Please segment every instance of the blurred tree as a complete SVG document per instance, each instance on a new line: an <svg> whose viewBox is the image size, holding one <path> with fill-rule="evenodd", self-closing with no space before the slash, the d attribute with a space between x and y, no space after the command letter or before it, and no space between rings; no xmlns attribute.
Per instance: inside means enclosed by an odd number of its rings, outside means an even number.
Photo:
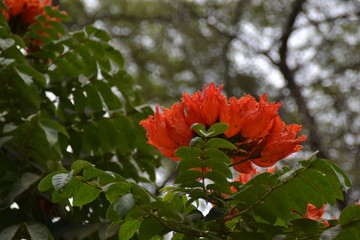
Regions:
<svg viewBox="0 0 360 240"><path fill-rule="evenodd" d="M270 100L285 101L286 121L304 124L304 134L309 136L306 150L311 151L320 150L320 156L330 158L341 164L343 168L351 174L354 182L354 188L347 201L359 200L360 177L357 173L360 169L360 83L359 78L360 32L358 26L360 22L360 2L356 0L339 0L323 1L313 0L275 1L255 0L181 1L155 0L149 1L127 0L61 0L61 5L72 17L73 21L68 23L68 28L77 29L89 24L105 29L116 39L116 45L122 52L128 63L127 68L141 85L144 98L153 103L168 105L184 91L200 88L204 83L212 82L223 83L225 92L229 95L241 96L243 92L256 95L268 92Z"/></svg>

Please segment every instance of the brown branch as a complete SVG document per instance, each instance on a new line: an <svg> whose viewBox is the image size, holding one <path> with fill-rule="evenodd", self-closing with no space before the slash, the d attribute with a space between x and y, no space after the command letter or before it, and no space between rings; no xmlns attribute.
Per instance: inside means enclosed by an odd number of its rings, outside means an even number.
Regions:
<svg viewBox="0 0 360 240"><path fill-rule="evenodd" d="M282 74L287 82L287 85L291 93L294 98L296 103L299 108L301 114L303 115L305 127L309 130L309 142L313 150L319 150L319 157L325 157L326 159L327 153L322 144L320 135L318 131L314 117L310 115L306 102L303 97L301 93L300 88L295 81L294 72L288 65L287 61L288 51L288 40L294 29L294 24L297 17L299 15L306 0L296 0L294 3L293 9L291 13L288 18L283 34L281 38L281 44L279 50L280 60L277 64Z"/></svg>

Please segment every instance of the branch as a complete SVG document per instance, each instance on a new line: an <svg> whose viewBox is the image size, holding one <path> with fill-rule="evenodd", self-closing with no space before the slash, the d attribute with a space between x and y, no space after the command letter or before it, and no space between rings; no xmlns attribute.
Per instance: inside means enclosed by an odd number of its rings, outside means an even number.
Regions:
<svg viewBox="0 0 360 240"><path fill-rule="evenodd" d="M164 227L169 229L175 232L183 234L189 236L197 237L199 238L203 237L207 237L211 239L221 239L216 236L206 232L202 232L201 230L193 228L193 227L185 225L192 231L186 231L177 227L181 226L185 226L180 223L179 222L176 226L171 224L170 225L170 221L166 221L161 218L154 213L152 211L142 207L141 205L137 205L148 214L153 217Z"/></svg>
<svg viewBox="0 0 360 240"><path fill-rule="evenodd" d="M294 75L294 71L290 69L287 62L288 50L288 41L290 36L294 30L294 24L297 17L302 10L303 5L307 0L296 0L292 11L288 18L288 20L281 38L281 44L279 50L280 60L277 65L284 78L287 82L288 87L291 93L294 98L299 109L304 118L304 124L309 131L309 142L313 149L320 151L319 156L320 157L326 158L326 151L322 144L320 139L321 139L314 117L310 115L306 102L303 97L300 91L300 87L296 84Z"/></svg>
<svg viewBox="0 0 360 240"><path fill-rule="evenodd" d="M303 170L296 172L287 179L282 182L281 182L275 186L270 188L268 192L267 192L256 201L252 204L248 206L248 207L237 213L231 216L225 217L224 220L226 221L231 220L246 213L255 207L259 204L263 202L271 193L275 191L279 188L286 184L292 180L296 177L297 177L302 173L310 169L310 166L308 166L303 169Z"/></svg>

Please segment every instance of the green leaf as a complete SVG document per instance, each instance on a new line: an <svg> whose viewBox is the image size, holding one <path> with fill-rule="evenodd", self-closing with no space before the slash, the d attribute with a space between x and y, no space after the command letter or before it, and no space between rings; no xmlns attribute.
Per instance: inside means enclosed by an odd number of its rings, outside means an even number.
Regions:
<svg viewBox="0 0 360 240"><path fill-rule="evenodd" d="M12 65L17 62L16 61L15 59L4 58L0 58L0 64L3 66L7 66L7 67Z"/></svg>
<svg viewBox="0 0 360 240"><path fill-rule="evenodd" d="M118 239L121 240L129 240L135 233L139 228L141 225L141 220L139 219L132 219L134 220L130 220L123 223L120 228L118 234Z"/></svg>
<svg viewBox="0 0 360 240"><path fill-rule="evenodd" d="M311 169L316 169L326 175L334 191L334 194L336 198L342 200L343 198L343 193L341 189L345 189L340 180L342 178L341 175L336 174L335 170L332 166L328 160L318 159L320 160L313 161L311 165Z"/></svg>
<svg viewBox="0 0 360 240"><path fill-rule="evenodd" d="M217 171L224 175L227 178L233 178L232 173L230 169L225 163L220 160L216 159L207 159L204 163L204 167L210 168L214 171Z"/></svg>
<svg viewBox="0 0 360 240"><path fill-rule="evenodd" d="M352 187L352 186L351 182L349 178L345 172L341 169L333 162L329 160L325 159L318 159L321 160L326 161L327 163L331 165L338 178L340 181L341 187L342 185L342 190L346 191Z"/></svg>
<svg viewBox="0 0 360 240"><path fill-rule="evenodd" d="M201 168L202 166L202 160L200 158L196 157L192 157L190 158L185 158L180 161L179 162L178 167L177 169L179 173L181 173L187 170L194 168Z"/></svg>
<svg viewBox="0 0 360 240"><path fill-rule="evenodd" d="M106 219L110 222L120 221L119 220L118 216L114 209L114 203L115 202L111 203L107 209L106 214Z"/></svg>
<svg viewBox="0 0 360 240"><path fill-rule="evenodd" d="M150 196L148 192L142 187L136 184L132 183L131 184L131 191L134 195L134 196L138 202L142 203L146 203L150 202Z"/></svg>
<svg viewBox="0 0 360 240"><path fill-rule="evenodd" d="M101 189L96 182L88 181L86 181L83 177L79 176L75 176L77 177L72 177L68 183L60 190L62 191L54 191L52 196L52 200L53 202L57 202L71 198L73 198L73 205L76 206L81 206L91 202L97 198L101 192Z"/></svg>
<svg viewBox="0 0 360 240"><path fill-rule="evenodd" d="M109 46L106 50L105 52L106 56L110 59L120 67L123 67L124 65L124 59L121 53L117 50Z"/></svg>
<svg viewBox="0 0 360 240"><path fill-rule="evenodd" d="M180 221L183 220L183 215L176 210L173 205L166 202L160 201L156 201L151 203L151 207L154 209L158 209L157 214L160 218L161 217L168 219L172 219Z"/></svg>
<svg viewBox="0 0 360 240"><path fill-rule="evenodd" d="M305 213L307 204L311 203L319 208L326 203L335 201L338 189L334 189L334 183L328 179L337 179L337 174L333 171L329 171L327 167L323 172L320 167L322 160L313 160L300 162L300 164L291 171L286 172L282 174L279 172L275 174L263 173L256 176L245 184L239 187L239 192L234 194L233 197L248 204L253 204L252 211L259 216L270 221L274 220L274 215L285 222L291 219L290 208L302 214ZM338 179L338 185L340 180Z"/></svg>
<svg viewBox="0 0 360 240"><path fill-rule="evenodd" d="M37 223L27 223L25 224L28 232L32 240L46 240L50 239L49 233L45 225L44 225Z"/></svg>
<svg viewBox="0 0 360 240"><path fill-rule="evenodd" d="M96 81L94 84L97 88L105 102L109 110L117 110L121 108L122 106L122 104L118 97L112 92L111 87L110 85L102 81Z"/></svg>
<svg viewBox="0 0 360 240"><path fill-rule="evenodd" d="M345 208L342 212L340 216L340 220L341 224L343 227L348 225L352 223L351 222L360 220L360 205L355 205L353 206L349 206Z"/></svg>
<svg viewBox="0 0 360 240"><path fill-rule="evenodd" d="M8 123L10 124L5 124L3 128L3 132L2 130L3 133L8 133L13 131L17 129L17 126L12 123Z"/></svg>
<svg viewBox="0 0 360 240"><path fill-rule="evenodd" d="M53 176L54 176L60 173L65 173L65 171L56 171L58 172L54 172L49 174L44 178L42 179L38 185L38 189L41 193L42 192L46 191L53 187L52 182L52 180Z"/></svg>
<svg viewBox="0 0 360 240"><path fill-rule="evenodd" d="M65 33L64 29L64 25L61 23L57 21L47 21L47 23L45 23L49 26L48 28L54 29L57 34L61 34L64 35ZM53 39L56 39L59 37L57 35L56 38Z"/></svg>
<svg viewBox="0 0 360 240"><path fill-rule="evenodd" d="M103 119L100 121L98 121L98 126L100 134L101 142L101 149L105 152L110 152L115 148L118 143L118 137L117 135L118 131L112 119Z"/></svg>
<svg viewBox="0 0 360 240"><path fill-rule="evenodd" d="M196 131L199 136L205 137L204 133L205 134L206 134L206 130L204 125L200 123L195 123L191 125L190 129L192 129Z"/></svg>
<svg viewBox="0 0 360 240"><path fill-rule="evenodd" d="M12 203L16 196L20 195L20 194L28 189L34 183L40 179L40 176L30 172L26 172L21 176L20 180L15 183L11 188L8 197L9 195L9 201Z"/></svg>
<svg viewBox="0 0 360 240"><path fill-rule="evenodd" d="M62 134L68 138L69 138L69 136L64 126L59 123L59 122L46 118L44 119L40 119L40 121L43 127L47 127L51 128L56 131Z"/></svg>
<svg viewBox="0 0 360 240"><path fill-rule="evenodd" d="M97 183L99 176L107 174L104 171L94 167L87 167L89 168L84 168L83 173L84 180L89 181L93 179L97 180L96 181Z"/></svg>
<svg viewBox="0 0 360 240"><path fill-rule="evenodd" d="M229 157L223 152L220 150L213 148L209 148L211 149L206 149L204 152L204 157L211 159L214 159L224 161L226 163L230 163L231 161Z"/></svg>
<svg viewBox="0 0 360 240"><path fill-rule="evenodd" d="M16 67L15 69L16 73L17 73L26 85L29 86L33 83L32 77L30 75L20 72Z"/></svg>
<svg viewBox="0 0 360 240"><path fill-rule="evenodd" d="M67 14L60 11L56 8L54 8L50 6L46 5L48 6L44 6L43 8L48 15L53 18L60 19L63 21L68 21L70 20L70 16Z"/></svg>
<svg viewBox="0 0 360 240"><path fill-rule="evenodd" d="M47 126L40 123L39 124L40 126L43 130L45 134L47 140L50 146L54 146L57 143L58 139L58 133L54 128L50 127Z"/></svg>
<svg viewBox="0 0 360 240"><path fill-rule="evenodd" d="M74 186L76 190L72 190L73 194L73 206L80 206L84 205L93 201L98 197L101 192L101 190L96 184L91 182L87 183L77 180L79 182ZM68 189L64 189L65 192Z"/></svg>
<svg viewBox="0 0 360 240"><path fill-rule="evenodd" d="M75 175L79 173L84 169L90 167L94 167L94 165L87 161L81 160L77 160L72 163L71 168L74 172Z"/></svg>
<svg viewBox="0 0 360 240"><path fill-rule="evenodd" d="M72 178L74 171L75 170L72 170L68 173L61 173L57 174L52 177L52 184L57 191L61 190L69 183Z"/></svg>
<svg viewBox="0 0 360 240"><path fill-rule="evenodd" d="M0 232L0 239L12 240L19 228L19 225L14 225L10 226L6 228Z"/></svg>
<svg viewBox="0 0 360 240"><path fill-rule="evenodd" d="M303 232L308 235L315 235L317 232L319 227L319 223L316 221L311 219L301 218L302 219L297 219L290 222L290 223L293 227L294 230L297 231Z"/></svg>
<svg viewBox="0 0 360 240"><path fill-rule="evenodd" d="M110 201L108 202L112 203L121 196L128 194L130 191L130 186L129 184L124 182L119 182L121 183L111 183L105 186L103 186L103 189L106 195L106 198Z"/></svg>
<svg viewBox="0 0 360 240"><path fill-rule="evenodd" d="M170 191L169 191L163 198L162 200L171 204L176 210L180 211L182 210L187 199L186 196ZM183 198L184 196L185 198L185 199Z"/></svg>
<svg viewBox="0 0 360 240"><path fill-rule="evenodd" d="M83 130L82 138L83 136L83 144L82 148L84 148L88 149L88 151L94 150L95 151L99 149L101 143L100 132L98 125L94 122L89 121L84 127Z"/></svg>
<svg viewBox="0 0 360 240"><path fill-rule="evenodd" d="M73 93L74 101L74 106L76 111L80 113L81 113L85 112L85 108L87 105L87 99L82 91L76 91Z"/></svg>
<svg viewBox="0 0 360 240"><path fill-rule="evenodd" d="M92 52L99 62L99 60L104 60L106 55L105 54L104 44L99 41L90 39L86 39L88 40L84 43L87 48Z"/></svg>
<svg viewBox="0 0 360 240"><path fill-rule="evenodd" d="M162 225L153 217L149 217L144 220L143 220L139 229L139 239L142 240L150 240L155 236L163 229L164 229L163 225Z"/></svg>
<svg viewBox="0 0 360 240"><path fill-rule="evenodd" d="M182 159L191 158L195 158L201 156L202 152L199 148L181 147L177 149L175 153L176 156Z"/></svg>
<svg viewBox="0 0 360 240"><path fill-rule="evenodd" d="M86 85L85 88L85 89L87 96L87 101L92 111L96 112L97 111L101 111L103 106L102 107L102 102L98 92L94 87L90 85Z"/></svg>
<svg viewBox="0 0 360 240"><path fill-rule="evenodd" d="M357 226L353 226L345 228L340 228L341 230L339 234L337 235L335 239L338 240L351 240L349 239L359 240L360 238L360 224L357 224ZM334 234L336 234L336 231L334 231Z"/></svg>
<svg viewBox="0 0 360 240"><path fill-rule="evenodd" d="M237 148L236 146L229 142L223 139L219 138L212 138L208 140L205 146L207 148L221 148L232 149L236 150Z"/></svg>
<svg viewBox="0 0 360 240"><path fill-rule="evenodd" d="M231 194L230 188L230 184L227 180L225 176L219 172L215 171L210 171L205 173L205 178L212 180L215 183L213 184L209 184L208 183L207 188L211 188L215 190L220 191L223 193Z"/></svg>
<svg viewBox="0 0 360 240"><path fill-rule="evenodd" d="M334 194L334 190L332 187L331 183L325 175L324 177L323 172L321 172L311 168L306 171L300 174L300 175L304 181L305 184L305 182L315 190L317 191L319 201L321 198L321 202L324 203L334 204L336 199ZM317 200L313 203L316 204ZM323 205L320 202L319 205ZM308 202L312 203L311 201Z"/></svg>
<svg viewBox="0 0 360 240"><path fill-rule="evenodd" d="M191 139L190 143L190 147L193 147L191 148L196 147L203 148L204 146L204 140L200 137L195 137Z"/></svg>
<svg viewBox="0 0 360 240"><path fill-rule="evenodd" d="M37 71L33 68L30 66L26 64L21 64L23 65L18 65L16 69L18 73L21 72L22 74L26 74L24 76L29 83L33 82L31 81L34 80L35 80L37 84L41 87L45 88L46 84L46 80L43 74ZM23 80L25 81L24 77ZM30 77L30 79L27 78ZM26 75L28 76L25 76Z"/></svg>
<svg viewBox="0 0 360 240"><path fill-rule="evenodd" d="M185 235L180 233L175 232L172 237L171 240L183 240L183 239Z"/></svg>
<svg viewBox="0 0 360 240"><path fill-rule="evenodd" d="M9 48L15 44L15 40L11 38L0 38L0 49L4 51L5 50Z"/></svg>
<svg viewBox="0 0 360 240"><path fill-rule="evenodd" d="M215 207L213 207L205 217L204 220L207 221L211 221L220 219L226 216L228 213L226 209Z"/></svg>
<svg viewBox="0 0 360 240"><path fill-rule="evenodd" d="M229 125L225 123L216 123L214 124L208 129L207 133L208 133L207 137L212 137L216 136L220 134L223 134L227 129L228 131Z"/></svg>
<svg viewBox="0 0 360 240"><path fill-rule="evenodd" d="M103 30L97 28L91 25L89 25L85 27L84 30L87 36L94 36L100 32L103 32L100 35L104 36L104 38L103 40L100 36L99 38L104 41L106 41L106 42L111 40L111 39L107 33Z"/></svg>
<svg viewBox="0 0 360 240"><path fill-rule="evenodd" d="M182 173L176 178L175 183L179 183L184 184L190 182L195 181L200 178L202 177L202 175L201 171L195 170L189 170Z"/></svg>
<svg viewBox="0 0 360 240"><path fill-rule="evenodd" d="M262 211L262 213L267 214L273 214L279 218L285 221L291 218L291 211L289 210L292 206L290 205L288 200L283 196L283 192L276 190L275 190L271 192L271 196L267 198L265 202L259 204L263 206L256 210L258 211ZM269 210L269 213L268 213L262 210L264 209Z"/></svg>
<svg viewBox="0 0 360 240"><path fill-rule="evenodd" d="M114 202L114 210L117 214L120 219L124 219L124 218L129 211L135 206L135 199L133 194L131 193L127 193L129 194L126 194Z"/></svg>

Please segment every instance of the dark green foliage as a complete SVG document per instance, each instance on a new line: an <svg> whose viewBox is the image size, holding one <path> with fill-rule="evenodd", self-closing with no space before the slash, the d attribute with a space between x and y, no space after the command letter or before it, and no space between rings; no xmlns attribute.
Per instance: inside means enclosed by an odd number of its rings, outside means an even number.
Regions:
<svg viewBox="0 0 360 240"><path fill-rule="evenodd" d="M48 179L58 178L63 179L75 172L71 180L62 188L56 191L54 182L53 197L73 198L74 204L81 201L81 205L88 203L90 198L73 190L84 184L95 191L105 195L110 203L107 210L107 219L111 223L108 231L118 229L118 239L152 239L156 236L160 237L171 231L175 233L172 239L237 239L241 238L258 239L295 239L299 238L310 239L343 239L350 237L358 239L359 206L347 207L338 220L329 221L331 226L327 227L320 221L302 218L305 213L307 204L311 203L320 208L327 203L334 206L336 199L342 199L341 189L347 189L351 187L349 179L336 165L328 160L317 158L313 156L306 160L300 161L297 166L290 170L286 168L280 169L271 174L267 172L259 174L246 183L237 185L236 190L230 191L229 179L232 175L228 167L229 159L222 151L223 144L208 147L207 142L217 138L206 137L204 133L203 139L205 143L202 148L196 147L183 147L178 149L176 155L182 159L179 164L179 174L175 181L179 186L167 187L162 190L166 194L161 197L152 194L136 184L128 182L124 179L98 169L86 161L77 161L73 163L71 171L67 174L61 173L51 174L40 183L39 189L46 191L51 183ZM201 199L213 205L208 214L204 216L194 204ZM82 180L78 187L73 180ZM98 184L103 182L107 185Z"/></svg>
<svg viewBox="0 0 360 240"><path fill-rule="evenodd" d="M124 60L120 52L113 47L110 36L103 30L90 26L81 31L68 33L61 22L48 20L43 16L38 16L39 22L32 24L22 36L12 32L4 18L0 18L0 162L0 233L6 235L5 239L11 239L11 236L27 236L31 239L47 239L53 235L57 239L73 233L71 228L66 229L67 224L79 224L89 218L92 223L84 226L91 228L91 224L97 223L104 227L105 209L109 204L107 199L98 195L106 188L109 192L108 198L112 202L120 197L113 192L120 189L127 190L121 183L111 187L114 180L123 179L118 175L105 172L110 170L136 181L142 181L138 169L146 173L153 182L155 178L154 168L159 165L159 159L147 143L143 130L138 122L152 112L150 108L139 106L143 103L132 78L124 69ZM50 16L67 21L68 16L47 6L45 10ZM42 178L55 171L39 183L39 190L46 191L54 186L56 190L51 196L37 191L37 185ZM98 202L81 209L73 210L73 206L80 206L94 201ZM20 209L10 209L10 205L16 202ZM60 226L67 230L59 232L53 230ZM67 197L72 197L71 206ZM70 216L76 211L76 217Z"/></svg>

